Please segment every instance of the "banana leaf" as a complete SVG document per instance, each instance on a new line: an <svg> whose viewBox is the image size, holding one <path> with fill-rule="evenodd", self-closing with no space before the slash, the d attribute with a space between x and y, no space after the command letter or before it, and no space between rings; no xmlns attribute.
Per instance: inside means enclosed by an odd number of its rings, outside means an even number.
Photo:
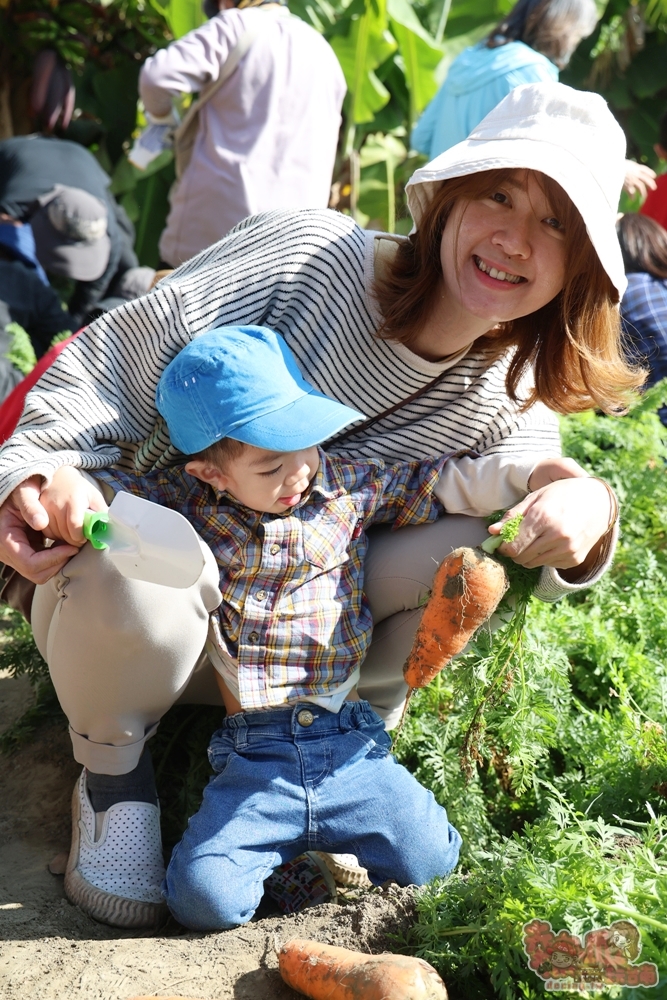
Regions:
<svg viewBox="0 0 667 1000"><path fill-rule="evenodd" d="M443 49L423 28L409 0L388 0L388 13L391 30L398 43L410 98L410 116L412 125L434 95L437 88L435 77L435 71L443 56Z"/></svg>
<svg viewBox="0 0 667 1000"><path fill-rule="evenodd" d="M198 27L205 22L206 18L203 12L201 0L168 0L164 5L158 0L151 0L151 4L166 20L175 38L179 38Z"/></svg>
<svg viewBox="0 0 667 1000"><path fill-rule="evenodd" d="M377 112L390 101L390 93L374 72L397 48L397 43L388 30L388 21L385 0L367 0L363 14L354 13L349 16L346 34L336 34L329 40L341 64L351 98L351 123L358 124L371 122Z"/></svg>

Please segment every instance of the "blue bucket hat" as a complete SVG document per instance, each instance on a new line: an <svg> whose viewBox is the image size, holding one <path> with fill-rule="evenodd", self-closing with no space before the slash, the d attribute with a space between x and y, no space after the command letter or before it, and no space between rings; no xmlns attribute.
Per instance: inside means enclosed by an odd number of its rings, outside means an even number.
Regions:
<svg viewBox="0 0 667 1000"><path fill-rule="evenodd" d="M354 421L364 419L365 415L318 392L303 379L292 354L281 336L268 328L253 326L220 327L199 336L181 351L164 370L156 391L156 407L166 421L173 444L184 454L194 454L227 436L264 449L286 452L300 450L323 442Z"/></svg>

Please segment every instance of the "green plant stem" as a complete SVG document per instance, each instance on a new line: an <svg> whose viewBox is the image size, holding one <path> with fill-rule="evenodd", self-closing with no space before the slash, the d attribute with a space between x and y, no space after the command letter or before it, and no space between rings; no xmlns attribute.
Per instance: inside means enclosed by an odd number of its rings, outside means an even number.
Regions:
<svg viewBox="0 0 667 1000"><path fill-rule="evenodd" d="M435 35L435 39L438 44L441 44L443 39L452 4L452 0L443 0L443 4L438 24Z"/></svg>
<svg viewBox="0 0 667 1000"><path fill-rule="evenodd" d="M645 924L663 932L667 934L667 924L659 921L654 918L642 914L635 910L615 904L609 904L591 899L588 900L592 905L608 912L624 916Z"/></svg>
<svg viewBox="0 0 667 1000"><path fill-rule="evenodd" d="M388 232L394 232L396 219L395 177L395 168L393 156L388 152L386 160L387 188L387 228Z"/></svg>
<svg viewBox="0 0 667 1000"><path fill-rule="evenodd" d="M486 928L476 925L472 925L470 926L461 926L438 931L438 936L444 937L451 936L482 932Z"/></svg>

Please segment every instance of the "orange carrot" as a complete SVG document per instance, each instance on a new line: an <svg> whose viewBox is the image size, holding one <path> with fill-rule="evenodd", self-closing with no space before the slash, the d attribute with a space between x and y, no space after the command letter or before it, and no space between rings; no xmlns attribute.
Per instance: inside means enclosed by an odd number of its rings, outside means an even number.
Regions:
<svg viewBox="0 0 667 1000"><path fill-rule="evenodd" d="M278 954L280 974L287 985L312 1000L447 1000L447 991L443 982L434 968L421 959L391 954L371 955L301 939L292 939L282 946Z"/></svg>
<svg viewBox="0 0 667 1000"><path fill-rule="evenodd" d="M410 654L404 667L404 679L411 689L425 687L454 656L462 651L473 634L493 614L509 585L506 571L500 563L480 550L464 547L455 550L443 560L435 576L431 595L425 607Z"/></svg>

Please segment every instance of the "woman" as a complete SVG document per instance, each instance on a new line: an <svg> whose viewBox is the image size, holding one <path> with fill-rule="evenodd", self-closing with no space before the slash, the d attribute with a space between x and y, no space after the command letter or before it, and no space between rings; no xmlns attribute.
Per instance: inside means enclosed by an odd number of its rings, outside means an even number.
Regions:
<svg viewBox="0 0 667 1000"><path fill-rule="evenodd" d="M653 219L638 214L625 214L617 224L617 232L627 276L628 286L621 304L623 326L633 357L639 358L649 369L648 385L652 385L667 377L667 231ZM658 412L662 423L667 426L667 406L663 406Z"/></svg>
<svg viewBox="0 0 667 1000"><path fill-rule="evenodd" d="M125 580L101 554L82 544L81 523L85 508L104 508L104 499L92 481L59 498L47 486L51 472L63 464L91 470L121 461L142 471L177 459L155 407L155 388L165 366L191 338L218 325L261 324L281 332L310 384L372 417L330 447L345 455L404 459L464 450L505 456L516 471L516 489L505 505L526 514L517 540L501 550L526 567L543 567L539 591L548 601L594 581L605 570L614 541L614 499L602 482L584 476L554 483L526 497L528 477L537 459L560 451L555 410L573 412L593 406L616 411L641 379L620 354L617 309L626 282L613 224L623 173L624 135L600 97L554 84L537 84L513 91L474 137L414 174L407 191L417 230L409 240L361 231L349 218L334 212L271 213L250 219L166 279L148 296L99 319L68 348L30 394L20 427L0 453L0 557L39 584L32 606L32 624L69 722L75 757L86 767L74 799L74 833L70 865L91 888L78 903L97 918L124 926L146 926L160 919L162 870L155 788L144 744L175 699L208 700L214 686L205 648L210 612L219 604L218 573L211 557L196 585L183 591ZM377 627L358 689L391 725L406 695L401 669L417 625L419 603L430 586L438 559L460 544L475 544L487 534L482 520L449 514L434 524L375 535L366 565L366 590ZM27 528L57 537L63 544L40 552L31 546ZM39 497L44 490L59 515L51 526ZM273 544L267 558L280 558L280 545ZM471 458L467 477L478 475Z"/></svg>
<svg viewBox="0 0 667 1000"><path fill-rule="evenodd" d="M510 12L483 42L466 49L454 60L440 89L426 109L412 134L412 146L432 159L465 138L494 107L515 87L525 83L557 81L560 69L564 69L581 40L592 33L597 22L597 9L593 0L519 0Z"/></svg>

